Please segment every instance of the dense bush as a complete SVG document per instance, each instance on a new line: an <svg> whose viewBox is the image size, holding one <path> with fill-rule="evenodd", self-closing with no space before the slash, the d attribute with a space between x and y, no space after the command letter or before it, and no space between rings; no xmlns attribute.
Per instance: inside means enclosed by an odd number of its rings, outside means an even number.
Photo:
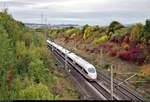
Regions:
<svg viewBox="0 0 150 102"><path fill-rule="evenodd" d="M143 64L146 57L144 56L146 55L140 56L141 52L142 53L141 49L140 49L136 47L134 48L129 49L127 52L124 52L120 54L120 58L123 60L136 62L140 65L142 65Z"/></svg>
<svg viewBox="0 0 150 102"><path fill-rule="evenodd" d="M66 30L65 34L67 37L71 37L74 33L75 35L80 33L81 32L79 28L73 28L75 27L71 28L67 30Z"/></svg>
<svg viewBox="0 0 150 102"><path fill-rule="evenodd" d="M86 29L90 26L87 24L83 26L82 31L83 35L85 33L85 29Z"/></svg>
<svg viewBox="0 0 150 102"><path fill-rule="evenodd" d="M19 92L19 96L20 98L18 99L25 100L52 100L53 99L53 95L49 92L48 87L42 84L35 85L33 84L24 89Z"/></svg>
<svg viewBox="0 0 150 102"><path fill-rule="evenodd" d="M85 40L93 35L99 35L99 32L102 30L98 25L93 27L88 26L84 31L83 39Z"/></svg>
<svg viewBox="0 0 150 102"><path fill-rule="evenodd" d="M120 58L123 60L129 61L130 59L130 53L128 52L124 52L120 54Z"/></svg>
<svg viewBox="0 0 150 102"><path fill-rule="evenodd" d="M127 28L123 28L119 30L117 30L115 31L113 35L112 33L111 40L117 43L120 43L121 44L125 38L128 30Z"/></svg>
<svg viewBox="0 0 150 102"><path fill-rule="evenodd" d="M110 56L113 57L117 55L117 51L113 50L115 51L111 51L110 54Z"/></svg>
<svg viewBox="0 0 150 102"><path fill-rule="evenodd" d="M121 46L123 49L127 50L131 47L126 43L122 43Z"/></svg>
<svg viewBox="0 0 150 102"><path fill-rule="evenodd" d="M106 35L105 35L100 38L93 41L94 46L95 45L103 43L107 41L108 40L108 36Z"/></svg>
<svg viewBox="0 0 150 102"><path fill-rule="evenodd" d="M132 42L140 42L140 38L142 37L144 28L142 24L138 23L139 24L136 24L133 28L131 32L130 39Z"/></svg>
<svg viewBox="0 0 150 102"><path fill-rule="evenodd" d="M112 21L109 26L108 32L110 32L114 33L115 31L120 29L124 27L122 24L116 21Z"/></svg>

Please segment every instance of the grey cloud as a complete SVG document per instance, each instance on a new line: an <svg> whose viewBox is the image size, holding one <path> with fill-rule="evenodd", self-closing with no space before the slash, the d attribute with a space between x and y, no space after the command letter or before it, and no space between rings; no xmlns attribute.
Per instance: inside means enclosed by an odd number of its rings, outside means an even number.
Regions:
<svg viewBox="0 0 150 102"><path fill-rule="evenodd" d="M87 10L86 12L72 11L67 11L69 10L69 6L68 8L63 5L57 5L57 3L61 3L69 1L72 1L70 0L24 0L20 1L18 0L14 0L12 1L8 1L7 4L10 8L10 13L14 16L13 17L24 22L28 22L41 23L41 14L43 11L44 17L45 18L47 18L49 23L54 23L52 24L59 23L67 23L84 24L88 24L86 23L92 24L96 24L107 25L113 20L117 20L123 23L123 24L130 23L143 22L146 20L144 19L150 18L150 9L149 3L150 5L150 0L112 0L109 2L105 4L94 3L94 4L87 3L90 9L90 11ZM39 7L31 7L39 3L52 3L52 5L48 5ZM82 5L73 5L75 7L79 7L77 8L83 9ZM3 6L3 2L0 2L0 6ZM10 7L15 7L13 8Z"/></svg>
<svg viewBox="0 0 150 102"><path fill-rule="evenodd" d="M29 5L33 5L33 3L24 2L20 2L19 0L19 2L15 1L9 1L7 2L0 2L0 6L4 6L4 5L8 7L23 7Z"/></svg>
<svg viewBox="0 0 150 102"><path fill-rule="evenodd" d="M112 20L116 20L122 22L124 24L129 23L144 22L145 18L150 17L150 15L146 14L147 13L129 12L131 13L127 12L87 12L89 13L85 12L81 12L79 13L71 12L67 13L63 12L46 12L48 13L44 14L44 18L47 18L48 22L53 24L56 23L68 23L83 24L90 23L88 24L93 24L108 25ZM15 16L17 18L21 20L24 18L29 18L25 21L28 22L32 22L30 21L34 22L39 21L37 22L41 23L41 13L39 12L35 12L33 16L32 12L28 12L27 14L27 12L22 14L21 12L15 12L17 13L15 14L19 16ZM33 18L32 19L32 20L29 19Z"/></svg>

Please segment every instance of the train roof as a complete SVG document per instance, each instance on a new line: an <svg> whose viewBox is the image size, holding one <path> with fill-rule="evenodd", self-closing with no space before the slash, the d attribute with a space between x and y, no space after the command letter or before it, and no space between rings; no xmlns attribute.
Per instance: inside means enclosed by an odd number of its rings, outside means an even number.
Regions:
<svg viewBox="0 0 150 102"><path fill-rule="evenodd" d="M73 53L71 53L67 55L76 61L76 62L81 63L79 64L87 68L91 67L96 68L94 66L85 60Z"/></svg>
<svg viewBox="0 0 150 102"><path fill-rule="evenodd" d="M66 54L70 57L77 62L82 66L86 68L93 67L91 68L96 68L94 66L85 60L78 56L74 53L70 53L70 51L60 46L55 43L48 40L46 41L51 44L56 47L56 48L60 50L65 54Z"/></svg>

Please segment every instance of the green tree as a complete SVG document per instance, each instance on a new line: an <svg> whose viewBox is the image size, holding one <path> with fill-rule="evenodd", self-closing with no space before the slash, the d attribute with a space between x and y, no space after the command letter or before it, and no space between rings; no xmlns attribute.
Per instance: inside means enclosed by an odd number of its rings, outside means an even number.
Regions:
<svg viewBox="0 0 150 102"><path fill-rule="evenodd" d="M146 22L145 27L144 25L144 30L148 32L150 32L150 19L147 19Z"/></svg>
<svg viewBox="0 0 150 102"><path fill-rule="evenodd" d="M82 31L83 35L85 33L85 29L86 29L90 26L87 24L83 26Z"/></svg>
<svg viewBox="0 0 150 102"><path fill-rule="evenodd" d="M143 35L143 25L140 23L137 24L132 28L130 36L130 40L135 43L140 41L140 39Z"/></svg>
<svg viewBox="0 0 150 102"><path fill-rule="evenodd" d="M24 89L19 92L19 98L17 99L21 100L19 99L24 100L52 100L53 99L53 95L49 92L48 87L42 84L38 84L38 85L33 84Z"/></svg>
<svg viewBox="0 0 150 102"><path fill-rule="evenodd" d="M114 31L120 29L124 27L122 24L117 21L112 21L109 26L108 31L108 33L112 32L112 33L116 32Z"/></svg>
<svg viewBox="0 0 150 102"><path fill-rule="evenodd" d="M150 20L148 18L146 21L146 25L145 23L144 28L142 39L141 37L141 42L146 43L150 43L150 38L149 40L150 36Z"/></svg>

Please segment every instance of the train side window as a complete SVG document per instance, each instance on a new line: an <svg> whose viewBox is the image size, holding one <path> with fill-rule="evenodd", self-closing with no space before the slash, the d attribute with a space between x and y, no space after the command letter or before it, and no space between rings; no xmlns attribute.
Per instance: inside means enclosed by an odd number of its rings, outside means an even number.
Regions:
<svg viewBox="0 0 150 102"><path fill-rule="evenodd" d="M70 61L71 59L72 63L74 61L72 59L68 57Z"/></svg>
<svg viewBox="0 0 150 102"><path fill-rule="evenodd" d="M62 51L63 56L65 56L65 55Z"/></svg>
<svg viewBox="0 0 150 102"><path fill-rule="evenodd" d="M77 66L81 69L82 69L82 67L76 63Z"/></svg>
<svg viewBox="0 0 150 102"><path fill-rule="evenodd" d="M87 74L88 74L86 70L84 68L83 71Z"/></svg>

